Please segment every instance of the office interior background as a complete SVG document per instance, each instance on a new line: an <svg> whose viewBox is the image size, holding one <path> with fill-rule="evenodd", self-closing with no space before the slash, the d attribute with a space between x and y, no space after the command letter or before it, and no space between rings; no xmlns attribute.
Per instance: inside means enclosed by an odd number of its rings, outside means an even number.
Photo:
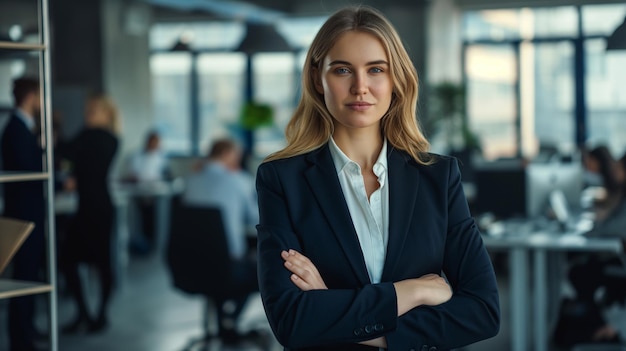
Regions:
<svg viewBox="0 0 626 351"><path fill-rule="evenodd" d="M586 202L582 184L587 181L582 162L582 151L605 144L617 159L626 152L626 30L625 1L543 0L375 0L358 2L379 8L393 23L407 47L420 76L419 120L435 152L460 157L465 190L476 218L482 222L538 214L537 203L545 200L552 187L561 187L569 208L576 209ZM285 145L283 131L300 96L300 72L309 43L329 14L351 1L308 1L264 0L243 2L223 0L50 0L50 88L54 131L60 139L71 139L83 126L85 99L94 92L106 92L117 104L122 114L121 144L111 176L112 183L126 178L129 157L142 147L147 132L159 132L173 178L184 178L193 162L205 156L212 141L229 135L239 140L247 151L246 167L252 173L265 156ZM189 338L200 333L203 305L202 299L179 292L172 286L162 255L142 260L122 251L125 261L112 307L111 327L101 335L58 336L60 350L91 349L182 350ZM529 323L521 328L526 334L520 336L511 286L510 252L495 247L492 255L501 287L502 329L498 336L466 349L473 350L554 349L535 343L538 338L549 339L556 322L560 298L571 291L565 277L548 297L545 316L546 336L537 336ZM38 0L0 0L0 42L36 42L40 33ZM13 107L11 84L16 77L40 75L40 54L20 54L0 49L0 114L6 115ZM516 178L503 171L493 176L493 170L525 170L532 164L546 164L563 180L557 185L544 184L546 176L529 185L527 172ZM249 102L271 106L271 122L249 128L242 127L242 110ZM58 285L58 321L67 321L72 312L64 299L62 276ZM626 311L613 308L610 315L626 337ZM0 300L0 351L9 347L4 344L6 300ZM251 323L263 324L262 308L253 302ZM131 207L126 218L130 238L136 225ZM45 301L40 301L39 314L49 313ZM525 268L531 280L537 261ZM167 236L167 221L160 220L162 236ZM493 194L499 186L508 196L502 201L503 193ZM573 165L576 169L568 179L567 167ZM151 305L133 309L147 300Z"/></svg>

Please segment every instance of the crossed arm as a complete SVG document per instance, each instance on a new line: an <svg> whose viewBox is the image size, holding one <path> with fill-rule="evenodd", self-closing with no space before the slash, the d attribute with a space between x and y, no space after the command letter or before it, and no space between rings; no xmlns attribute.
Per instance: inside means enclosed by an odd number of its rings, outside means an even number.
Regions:
<svg viewBox="0 0 626 351"><path fill-rule="evenodd" d="M435 306L448 301L452 296L452 292L450 287L444 278L435 274L428 274L421 277L399 281L393 283L396 293L397 313L398 317L421 305ZM323 290L328 289L316 266L304 255L295 250L281 251L281 256L284 261L284 266L292 273L290 277L291 281L302 291L317 290ZM361 342L361 344L383 348L387 348L387 343L385 337L379 337L374 339Z"/></svg>

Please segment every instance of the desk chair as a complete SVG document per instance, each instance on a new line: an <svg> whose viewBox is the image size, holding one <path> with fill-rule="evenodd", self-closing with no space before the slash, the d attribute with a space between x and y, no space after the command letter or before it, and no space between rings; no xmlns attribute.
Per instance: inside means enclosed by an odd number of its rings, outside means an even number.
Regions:
<svg viewBox="0 0 626 351"><path fill-rule="evenodd" d="M167 251L167 261L174 287L186 293L205 296L206 300L203 329L205 333L201 338L191 341L185 350L190 350L199 344L208 346L212 340L219 339L218 335L210 328L211 320L216 320L217 309L227 307L228 301L234 298L244 298L252 292L258 291L257 279L242 281L234 278L233 273L235 262L230 258L220 210L215 208L201 207L186 204L177 196L172 203L172 212ZM257 340L265 347L268 341L261 337Z"/></svg>

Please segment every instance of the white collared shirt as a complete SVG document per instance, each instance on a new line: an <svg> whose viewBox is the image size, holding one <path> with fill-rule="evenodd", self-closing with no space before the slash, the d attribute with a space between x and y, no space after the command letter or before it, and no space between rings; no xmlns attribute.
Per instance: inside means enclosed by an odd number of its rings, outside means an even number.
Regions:
<svg viewBox="0 0 626 351"><path fill-rule="evenodd" d="M131 170L134 176L141 181L156 181L164 179L164 174L167 164L167 160L166 156L162 151L158 150L147 151L142 150L133 155L131 162Z"/></svg>
<svg viewBox="0 0 626 351"><path fill-rule="evenodd" d="M379 188L373 192L368 200L363 177L360 166L345 155L331 137L329 143L330 152L338 175L339 180L360 244L370 279L371 283L380 283L384 265L388 239L389 195L389 190L387 178L387 143L384 139L383 147L373 168L373 172L378 178Z"/></svg>

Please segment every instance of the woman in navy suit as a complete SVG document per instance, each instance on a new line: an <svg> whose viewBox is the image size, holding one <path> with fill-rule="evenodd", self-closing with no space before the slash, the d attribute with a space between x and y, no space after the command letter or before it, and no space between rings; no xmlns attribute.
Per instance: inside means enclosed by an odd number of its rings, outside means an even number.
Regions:
<svg viewBox="0 0 626 351"><path fill-rule="evenodd" d="M303 70L303 95L286 131L287 147L269 157L258 169L257 180L260 214L258 233L259 283L265 310L276 337L288 349L327 350L367 350L373 347L394 350L442 350L460 347L496 335L499 328L499 302L494 272L478 230L468 210L457 162L453 159L428 153L429 145L416 123L417 73L395 30L381 13L367 6L338 10L321 28L308 51Z"/></svg>

